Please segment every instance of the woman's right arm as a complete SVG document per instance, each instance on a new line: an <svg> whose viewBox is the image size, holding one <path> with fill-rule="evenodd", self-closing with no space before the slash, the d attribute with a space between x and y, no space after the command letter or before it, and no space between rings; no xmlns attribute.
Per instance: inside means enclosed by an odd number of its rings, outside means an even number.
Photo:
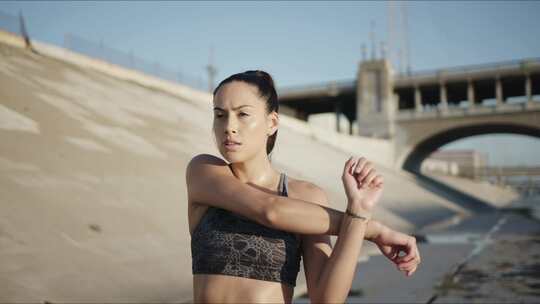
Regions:
<svg viewBox="0 0 540 304"><path fill-rule="evenodd" d="M243 183L236 178L223 160L215 156L207 154L201 154L196 156L191 160L186 169L186 180L188 192L188 200L192 203L197 203L220 208L237 213L268 227L300 234L322 234L335 235L339 234L344 212L340 211L314 203L288 197L267 193ZM372 225L367 227L365 238L369 240L375 237L378 233L377 229L378 225ZM298 221L302 218L309 218L309 221Z"/></svg>

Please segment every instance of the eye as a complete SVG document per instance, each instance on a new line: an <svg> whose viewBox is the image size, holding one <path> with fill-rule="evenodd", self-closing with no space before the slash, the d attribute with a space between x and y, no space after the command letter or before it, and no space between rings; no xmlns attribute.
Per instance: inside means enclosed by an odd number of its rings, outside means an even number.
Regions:
<svg viewBox="0 0 540 304"><path fill-rule="evenodd" d="M214 117L217 118L221 118L223 115L224 114L218 113L214 113Z"/></svg>
<svg viewBox="0 0 540 304"><path fill-rule="evenodd" d="M250 115L244 112L242 112L241 111L240 116L248 116Z"/></svg>

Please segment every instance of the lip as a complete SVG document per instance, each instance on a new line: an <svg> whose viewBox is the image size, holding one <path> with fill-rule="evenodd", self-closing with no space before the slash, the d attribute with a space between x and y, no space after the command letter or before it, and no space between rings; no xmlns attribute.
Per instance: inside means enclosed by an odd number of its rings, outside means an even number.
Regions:
<svg viewBox="0 0 540 304"><path fill-rule="evenodd" d="M226 149L230 151L234 151L238 150L241 143L231 140L225 140L224 142L223 140L223 145Z"/></svg>
<svg viewBox="0 0 540 304"><path fill-rule="evenodd" d="M236 144L241 144L241 143L233 139L228 137L228 139L227 137L224 141L223 139L223 144L233 143Z"/></svg>

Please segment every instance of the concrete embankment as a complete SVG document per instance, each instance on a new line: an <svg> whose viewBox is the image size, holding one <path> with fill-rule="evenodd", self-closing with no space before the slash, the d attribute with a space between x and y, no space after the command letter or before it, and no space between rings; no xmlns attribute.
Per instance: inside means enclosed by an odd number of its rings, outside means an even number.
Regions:
<svg viewBox="0 0 540 304"><path fill-rule="evenodd" d="M34 43L38 54L27 52L17 44L17 38L3 33L0 37L0 173L0 302L151 302L177 302L190 299L192 283L184 172L186 165L193 156L200 153L219 154L214 146L211 130L211 98L209 94L112 66L44 44ZM334 208L343 209L345 205L340 176L344 161L351 155L351 148L344 149L333 145L350 139L320 139L323 133L302 122L283 118L273 159L277 167L293 176L313 182L325 189ZM374 143L367 156L378 154L374 147L380 147L382 155L374 159L386 180L386 189L376 216L390 226L408 232L462 213L462 208L426 189L385 165L388 154L385 143L365 140ZM299 291L304 280L299 274Z"/></svg>

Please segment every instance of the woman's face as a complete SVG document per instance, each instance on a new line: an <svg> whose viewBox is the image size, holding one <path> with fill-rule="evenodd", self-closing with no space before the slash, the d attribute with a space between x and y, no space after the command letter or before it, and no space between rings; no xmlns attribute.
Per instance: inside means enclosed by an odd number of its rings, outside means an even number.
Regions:
<svg viewBox="0 0 540 304"><path fill-rule="evenodd" d="M237 162L242 162L252 158L260 153L266 154L266 143L269 135L273 134L277 128L277 112L267 113L265 101L259 95L257 87L241 81L232 81L220 87L215 96L213 102L214 110L213 129L219 151L226 160L232 163Z"/></svg>

